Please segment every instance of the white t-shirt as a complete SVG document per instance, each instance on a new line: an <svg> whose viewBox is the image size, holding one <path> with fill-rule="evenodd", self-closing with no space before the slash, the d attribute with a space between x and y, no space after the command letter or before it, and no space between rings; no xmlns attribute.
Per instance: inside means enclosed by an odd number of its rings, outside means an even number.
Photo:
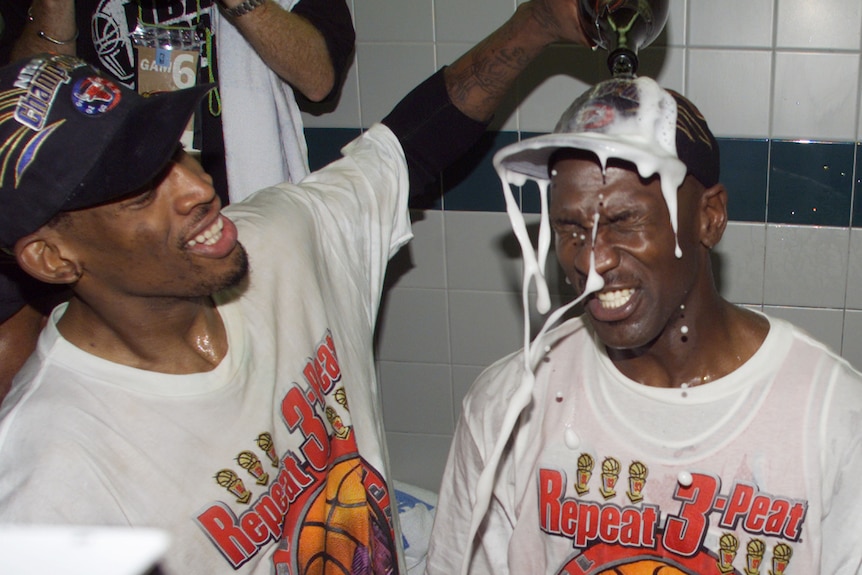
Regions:
<svg viewBox="0 0 862 575"><path fill-rule="evenodd" d="M862 472L862 380L848 364L783 320L770 319L770 333L754 356L736 371L710 383L684 390L652 388L632 381L618 371L583 322L575 318L550 333L542 344L553 347L538 369L531 404L521 416L501 462L488 513L476 539L471 574L605 574L678 573L704 575L829 575L862 573L862 504L855 485ZM495 444L510 397L521 382L524 358L516 353L487 368L468 393L443 480L426 573L433 575L460 573L478 478Z"/></svg>
<svg viewBox="0 0 862 575"><path fill-rule="evenodd" d="M68 343L55 328L65 308L55 310L34 354L22 370L0 413L0 522L150 526L167 529L174 538L163 567L165 573L299 573L327 562L354 565L396 566L398 545L381 413L372 352L372 339L385 268L390 255L410 238L407 170L400 145L389 129L378 124L344 149L345 157L297 184L270 188L226 209L249 253L251 271L247 284L215 297L228 335L228 353L213 371L189 375L170 375L139 370L100 359Z"/></svg>

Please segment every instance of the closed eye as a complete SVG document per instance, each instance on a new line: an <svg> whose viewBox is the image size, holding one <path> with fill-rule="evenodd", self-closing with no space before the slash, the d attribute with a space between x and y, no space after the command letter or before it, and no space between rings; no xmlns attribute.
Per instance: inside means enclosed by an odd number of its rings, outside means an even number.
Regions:
<svg viewBox="0 0 862 575"><path fill-rule="evenodd" d="M152 202L155 197L156 193L155 187L150 186L125 200L122 205L127 208L136 209L144 207Z"/></svg>
<svg viewBox="0 0 862 575"><path fill-rule="evenodd" d="M613 214L609 214L607 217L607 223L611 224L616 223L624 223L631 220L636 219L636 213L627 210Z"/></svg>
<svg viewBox="0 0 862 575"><path fill-rule="evenodd" d="M134 192L131 192L121 204L124 207L134 209L142 208L150 204L156 196L158 188L162 181L167 177L177 160L183 152L182 147L179 147L172 158L153 179Z"/></svg>
<svg viewBox="0 0 862 575"><path fill-rule="evenodd" d="M587 232L587 228L576 221L569 219L561 218L553 219L552 225L555 231L559 234L579 234Z"/></svg>
<svg viewBox="0 0 862 575"><path fill-rule="evenodd" d="M649 222L649 214L631 210L626 210L616 213L607 214L604 224L621 230L628 229L637 229L642 227Z"/></svg>

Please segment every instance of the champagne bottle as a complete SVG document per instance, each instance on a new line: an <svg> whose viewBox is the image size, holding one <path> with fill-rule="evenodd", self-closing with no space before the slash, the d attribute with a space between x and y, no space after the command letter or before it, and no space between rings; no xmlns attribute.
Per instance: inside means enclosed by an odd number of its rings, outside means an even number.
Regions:
<svg viewBox="0 0 862 575"><path fill-rule="evenodd" d="M586 32L595 45L609 51L608 66L613 77L632 77L636 74L638 66L638 51L653 42L661 32L666 23L668 15L668 0L579 0L582 22Z"/></svg>

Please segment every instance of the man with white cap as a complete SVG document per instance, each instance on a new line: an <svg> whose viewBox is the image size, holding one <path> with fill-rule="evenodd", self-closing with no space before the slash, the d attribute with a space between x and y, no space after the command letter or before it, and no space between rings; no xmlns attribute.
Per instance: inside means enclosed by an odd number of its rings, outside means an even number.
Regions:
<svg viewBox="0 0 862 575"><path fill-rule="evenodd" d="M428 561L429 575L456 573L461 566L482 574L626 574L771 575L862 573L862 548L858 543L862 506L853 485L862 472L862 381L848 363L788 323L733 305L722 298L715 287L709 255L725 230L727 192L719 182L719 148L702 115L691 102L645 78L615 78L592 87L565 112L554 133L514 144L498 152L494 162L506 184L532 178L549 197L545 217L554 233L557 259L584 306L584 315L540 334L532 344L486 369L467 395L443 480Z"/></svg>
<svg viewBox="0 0 862 575"><path fill-rule="evenodd" d="M392 496L372 349L374 326L388 258L410 238L407 198L475 142L516 77L549 44L560 41L586 43L571 0L530 0L486 40L418 86L386 118L343 149L343 158L295 183L265 189L223 211L209 176L178 144L188 119L208 89L207 85L142 98L75 57L44 54L0 69L0 246L37 280L71 286L71 299L53 310L32 355L17 376L0 412L0 523L147 526L167 530L173 540L159 573L339 573L387 575L405 571Z"/></svg>

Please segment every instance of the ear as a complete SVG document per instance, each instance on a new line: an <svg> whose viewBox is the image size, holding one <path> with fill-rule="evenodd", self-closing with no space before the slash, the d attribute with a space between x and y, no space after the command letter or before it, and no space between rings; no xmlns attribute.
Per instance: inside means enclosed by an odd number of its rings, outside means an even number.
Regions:
<svg viewBox="0 0 862 575"><path fill-rule="evenodd" d="M19 265L26 273L45 283L60 284L74 284L81 276L81 271L76 261L63 256L61 244L49 235L42 234L44 227L31 234L22 238L16 242L14 249L15 255Z"/></svg>
<svg viewBox="0 0 862 575"><path fill-rule="evenodd" d="M727 224L727 193L725 187L719 183L703 191L700 201L701 222L700 227L700 239L702 244L710 250L721 240Z"/></svg>

